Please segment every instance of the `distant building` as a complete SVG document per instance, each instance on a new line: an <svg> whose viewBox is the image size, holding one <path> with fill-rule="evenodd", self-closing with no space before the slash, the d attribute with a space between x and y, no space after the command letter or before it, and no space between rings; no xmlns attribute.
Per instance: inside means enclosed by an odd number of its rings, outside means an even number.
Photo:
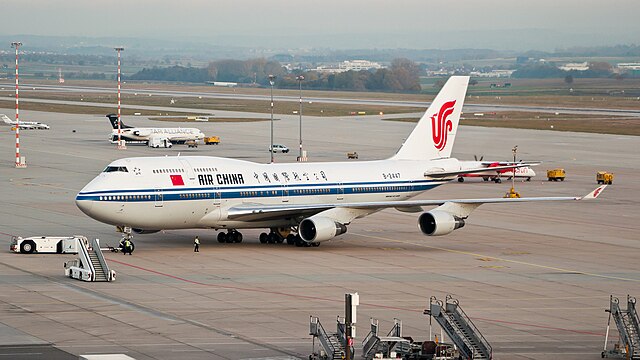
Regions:
<svg viewBox="0 0 640 360"><path fill-rule="evenodd" d="M207 84L215 86L224 87L234 87L238 86L238 83L234 82L227 82L211 81L207 81Z"/></svg>
<svg viewBox="0 0 640 360"><path fill-rule="evenodd" d="M620 63L616 65L619 69L626 70L640 70L640 63Z"/></svg>
<svg viewBox="0 0 640 360"><path fill-rule="evenodd" d="M344 61L336 65L322 66L318 66L314 71L326 73L338 73L350 71L373 70L384 68L384 66L376 62L372 62L367 60L347 60L349 61Z"/></svg>
<svg viewBox="0 0 640 360"><path fill-rule="evenodd" d="M483 72L473 71L469 73L470 76L477 77L496 78L511 77L511 75L516 71L514 70L492 70L488 72Z"/></svg>
<svg viewBox="0 0 640 360"><path fill-rule="evenodd" d="M564 71L585 71L589 69L589 65L587 61L582 63L566 63L558 68Z"/></svg>

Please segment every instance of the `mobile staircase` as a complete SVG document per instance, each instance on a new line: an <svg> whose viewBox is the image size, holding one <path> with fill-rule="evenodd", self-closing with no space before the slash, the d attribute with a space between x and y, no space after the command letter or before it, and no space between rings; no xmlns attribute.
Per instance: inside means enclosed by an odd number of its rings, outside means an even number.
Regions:
<svg viewBox="0 0 640 360"><path fill-rule="evenodd" d="M432 296L430 299L429 308L424 311L424 314L433 317L455 345L463 359L492 359L492 349L490 345L459 305L458 300L447 295L444 303Z"/></svg>
<svg viewBox="0 0 640 360"><path fill-rule="evenodd" d="M107 282L114 281L116 277L116 272L108 267L106 260L100 248L98 239L91 239L88 246L82 241L78 241L79 244L78 259L72 260L65 263L65 275L72 278L85 281L96 282Z"/></svg>
<svg viewBox="0 0 640 360"><path fill-rule="evenodd" d="M402 321L394 318L394 325L387 335L382 337L378 335L378 320L371 318L371 329L369 333L362 342L362 358L366 360L370 360L380 355L384 358L395 358L399 357L403 358L411 352L411 341L402 337Z"/></svg>
<svg viewBox="0 0 640 360"><path fill-rule="evenodd" d="M604 311L609 312L609 321L605 338L605 349L602 353L603 358L615 357L636 360L640 360L640 322L636 308L636 298L627 295L627 309L623 310L620 306L618 298L610 296L610 308ZM618 330L620 343L616 344L613 350L606 351L608 339L611 318L613 318Z"/></svg>
<svg viewBox="0 0 640 360"><path fill-rule="evenodd" d="M345 341L345 328L344 319L338 317L337 322L337 333L328 334L320 322L318 317L310 316L310 330L309 334L313 336L313 352L309 358L311 359L334 360L340 360L344 359L345 353L345 349L344 345ZM316 352L315 348L316 338L322 347Z"/></svg>

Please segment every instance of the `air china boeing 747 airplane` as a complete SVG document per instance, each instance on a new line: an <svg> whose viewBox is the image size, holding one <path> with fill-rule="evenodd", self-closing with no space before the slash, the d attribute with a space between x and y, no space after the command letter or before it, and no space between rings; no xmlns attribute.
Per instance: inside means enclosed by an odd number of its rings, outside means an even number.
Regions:
<svg viewBox="0 0 640 360"><path fill-rule="evenodd" d="M218 242L241 242L243 236L237 229L262 228L271 230L260 235L260 242L280 242L286 240L299 246L316 246L346 232L349 224L354 220L391 207L404 212L420 212L418 227L427 236L445 235L465 225L465 219L479 206L486 203L508 203L595 199L602 190L604 185L583 197L494 198L427 200L410 200L417 195L455 179L462 174L486 171L485 167L471 169L450 156L454 142L469 78L464 76L453 76L447 82L397 153L386 161L262 164L226 158L197 156L127 158L116 160L77 194L76 205L86 214L96 220L117 226L128 239L132 233L150 233L166 229L208 228L228 231L218 233ZM517 168L528 164L492 167L496 170ZM437 206L425 213L422 206Z"/></svg>

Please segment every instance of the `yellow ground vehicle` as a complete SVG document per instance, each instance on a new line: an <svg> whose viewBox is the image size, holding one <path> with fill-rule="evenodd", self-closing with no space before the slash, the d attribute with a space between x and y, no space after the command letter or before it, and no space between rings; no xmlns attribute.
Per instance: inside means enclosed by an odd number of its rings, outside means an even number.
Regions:
<svg viewBox="0 0 640 360"><path fill-rule="evenodd" d="M509 191L507 191L503 198L519 198L521 197L519 193L515 191L516 190L512 187Z"/></svg>
<svg viewBox="0 0 640 360"><path fill-rule="evenodd" d="M207 145L218 145L220 142L220 138L217 136L211 136L209 137L205 137L204 139L204 143Z"/></svg>
<svg viewBox="0 0 640 360"><path fill-rule="evenodd" d="M612 184L614 176L614 175L615 174L604 171L598 171L596 175L596 180L598 184Z"/></svg>
<svg viewBox="0 0 640 360"><path fill-rule="evenodd" d="M547 175L548 181L556 181L561 180L559 181L564 181L566 174L564 169L558 168L557 169L547 170Z"/></svg>

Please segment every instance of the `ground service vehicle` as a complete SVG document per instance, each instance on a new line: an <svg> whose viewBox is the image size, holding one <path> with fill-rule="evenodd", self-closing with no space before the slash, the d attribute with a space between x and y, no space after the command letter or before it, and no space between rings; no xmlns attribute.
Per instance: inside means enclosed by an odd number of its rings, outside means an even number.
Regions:
<svg viewBox="0 0 640 360"><path fill-rule="evenodd" d="M289 152L289 148L284 145L280 144L273 144L270 150L274 153L280 152L281 153L287 153Z"/></svg>
<svg viewBox="0 0 640 360"><path fill-rule="evenodd" d="M209 137L205 137L204 139L204 143L207 145L218 145L220 142L220 138L217 136L211 136Z"/></svg>
<svg viewBox="0 0 640 360"><path fill-rule="evenodd" d="M604 171L598 171L596 175L596 180L598 184L608 184L608 185L612 184L613 179L615 174Z"/></svg>
<svg viewBox="0 0 640 360"><path fill-rule="evenodd" d="M348 152L347 154L347 158L350 159L358 159L358 153L354 151L355 152Z"/></svg>
<svg viewBox="0 0 640 360"><path fill-rule="evenodd" d="M559 168L557 169L547 170L547 173L548 181L556 181L561 180L559 181L564 181L566 174L564 169Z"/></svg>
<svg viewBox="0 0 640 360"><path fill-rule="evenodd" d="M152 148L171 148L172 144L170 140L166 138L158 137L150 137L148 142L148 146Z"/></svg>
<svg viewBox="0 0 640 360"><path fill-rule="evenodd" d="M189 148L197 148L197 142L194 140L189 140L184 143L187 144Z"/></svg>
<svg viewBox="0 0 640 360"><path fill-rule="evenodd" d="M86 244L88 244L87 238L83 236L75 235L74 236L62 237L53 237L41 236L25 238L13 236L11 241L10 250L15 252L19 252L24 254L39 253L77 254L79 245L77 241L82 241Z"/></svg>

